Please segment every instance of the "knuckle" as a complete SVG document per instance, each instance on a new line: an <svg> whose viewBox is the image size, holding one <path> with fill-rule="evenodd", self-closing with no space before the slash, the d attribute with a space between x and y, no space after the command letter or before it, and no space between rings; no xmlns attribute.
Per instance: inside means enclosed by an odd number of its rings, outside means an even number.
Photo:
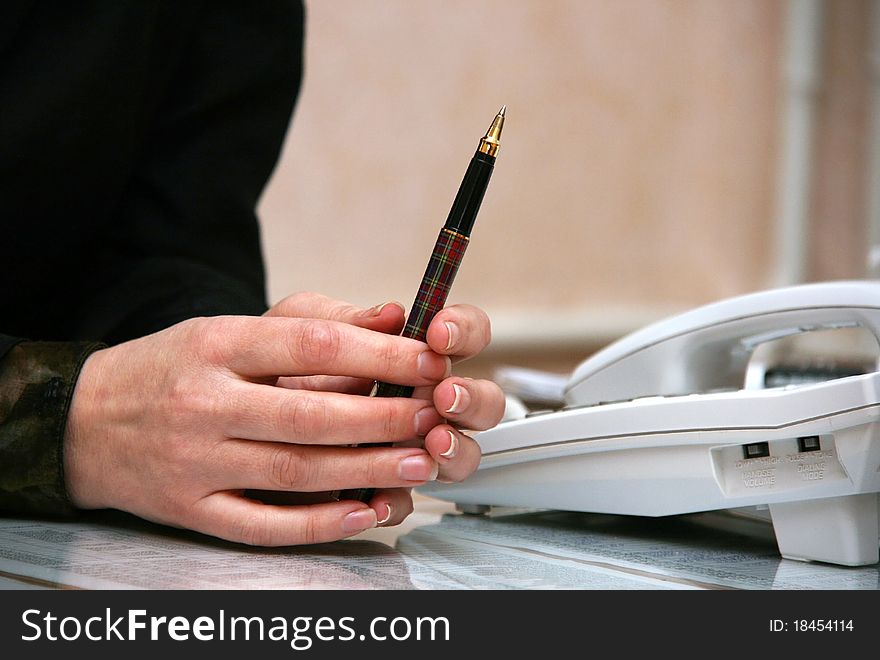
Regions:
<svg viewBox="0 0 880 660"><path fill-rule="evenodd" d="M294 297L297 302L303 304L324 304L330 300L328 297L320 293L312 291L301 291L294 294Z"/></svg>
<svg viewBox="0 0 880 660"><path fill-rule="evenodd" d="M276 488L282 490L288 490L307 487L311 470L309 460L297 452L291 447L283 446L275 449L268 463L268 481Z"/></svg>
<svg viewBox="0 0 880 660"><path fill-rule="evenodd" d="M319 293L308 291L301 291L290 295L278 302L270 311L279 316L298 317L308 317L317 309L324 305L327 298Z"/></svg>
<svg viewBox="0 0 880 660"><path fill-rule="evenodd" d="M159 400L160 405L164 404L165 409L165 413L172 429L177 426L176 422L180 421L191 402L191 387L189 381L184 378L175 378L168 385L166 389L166 396Z"/></svg>
<svg viewBox="0 0 880 660"><path fill-rule="evenodd" d="M279 305L283 310L293 312L299 309L304 305L308 305L319 298L318 294L307 291L300 291L286 297L279 302Z"/></svg>
<svg viewBox="0 0 880 660"><path fill-rule="evenodd" d="M279 428L289 431L292 440L307 440L319 435L326 434L332 429L332 418L329 414L325 401L319 396L312 396L308 394L303 395L291 396L280 408Z"/></svg>
<svg viewBox="0 0 880 660"><path fill-rule="evenodd" d="M164 410L167 426L170 430L179 430L191 428L196 424L203 430L208 427L212 427L215 422L226 416L228 406L224 404L224 396L221 389L209 386L187 374L182 374L168 383L166 394L161 403Z"/></svg>
<svg viewBox="0 0 880 660"><path fill-rule="evenodd" d="M222 364L228 357L231 338L234 334L235 321L230 317L196 318L191 322L188 343L190 349L193 353L201 355L211 364Z"/></svg>
<svg viewBox="0 0 880 660"><path fill-rule="evenodd" d="M334 361L340 356L342 347L342 337L339 328L333 323L321 320L311 319L297 325L295 339L291 344L291 349L299 353L293 357L296 362L315 365L321 365Z"/></svg>
<svg viewBox="0 0 880 660"><path fill-rule="evenodd" d="M238 519L236 527L235 534L239 541L245 544L253 546L270 546L274 545L274 536L268 511L258 511L242 517Z"/></svg>
<svg viewBox="0 0 880 660"><path fill-rule="evenodd" d="M280 300L270 307L270 309L263 316L274 317L292 316L296 307L296 294L285 297Z"/></svg>
<svg viewBox="0 0 880 660"><path fill-rule="evenodd" d="M183 322L180 326L181 332L184 333L187 346L191 348L194 347L199 348L205 344L210 336L210 329L212 324L205 318L194 318Z"/></svg>
<svg viewBox="0 0 880 660"><path fill-rule="evenodd" d="M220 316L200 319L201 323L196 328L191 338L190 348L192 353L200 357L203 364L216 367L226 367L238 357L249 355L252 349L255 333L260 329L250 317L236 316Z"/></svg>
<svg viewBox="0 0 880 660"><path fill-rule="evenodd" d="M159 403L164 409L164 415L167 428L171 431L179 430L190 425L195 407L195 394L194 389L187 378L175 378L168 386L166 396Z"/></svg>
<svg viewBox="0 0 880 660"><path fill-rule="evenodd" d="M395 369L402 361L402 355L397 344L390 336L387 341L382 342L378 347L376 354L376 358L378 362L378 366L383 374L389 374L393 373Z"/></svg>

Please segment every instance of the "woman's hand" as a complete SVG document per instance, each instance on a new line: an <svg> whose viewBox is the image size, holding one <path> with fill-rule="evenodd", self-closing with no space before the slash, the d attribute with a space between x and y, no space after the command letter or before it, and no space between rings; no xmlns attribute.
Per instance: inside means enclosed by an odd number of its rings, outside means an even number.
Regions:
<svg viewBox="0 0 880 660"><path fill-rule="evenodd" d="M81 508L119 508L153 521L196 530L234 541L269 546L330 541L350 536L378 524L398 523L412 510L409 488L433 478L460 480L472 472L479 462L479 447L455 427L482 429L496 424L503 413L503 395L493 383L450 377L451 361L477 354L489 341L487 316L473 307L455 306L440 311L428 331L428 345L393 335L403 324L403 309L394 303L364 311L311 293L288 297L263 317L222 317L193 319L152 335L93 353L85 363L74 393L65 440L65 476L71 501ZM372 398L364 396L374 379L417 387L414 398ZM268 504L248 496L250 490L313 494L309 504ZM322 501L321 492L363 487L379 489L369 504L354 501ZM394 447L353 447L349 445L383 442L403 443Z"/></svg>

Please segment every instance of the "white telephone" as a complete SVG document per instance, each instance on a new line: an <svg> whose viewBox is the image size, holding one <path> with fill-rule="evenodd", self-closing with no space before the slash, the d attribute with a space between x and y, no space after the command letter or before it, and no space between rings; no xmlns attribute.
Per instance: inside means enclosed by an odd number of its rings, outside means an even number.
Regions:
<svg viewBox="0 0 880 660"><path fill-rule="evenodd" d="M728 299L662 321L630 334L584 361L572 374L565 389L565 407L559 411L521 416L475 436L484 454L478 471L462 484L431 483L419 489L426 494L456 503L464 510L477 511L488 505L497 505L650 516L747 507L768 508L782 557L855 566L877 563L880 472L880 375L877 371L816 383L764 389L744 389L747 367L755 347L772 339L819 329L862 327L880 343L880 282L840 281L781 288Z"/></svg>

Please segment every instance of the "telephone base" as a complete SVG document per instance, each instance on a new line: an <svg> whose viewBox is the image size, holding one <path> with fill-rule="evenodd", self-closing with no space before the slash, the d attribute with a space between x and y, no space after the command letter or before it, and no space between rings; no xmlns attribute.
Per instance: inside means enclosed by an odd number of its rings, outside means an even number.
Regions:
<svg viewBox="0 0 880 660"><path fill-rule="evenodd" d="M581 408L507 422L476 436L484 454L479 470L462 484L425 484L420 492L455 503L462 512L483 513L492 505L658 517L748 507L768 508L782 557L852 566L878 563L878 493L880 489L880 372L798 387L675 397L660 397ZM750 425L741 424L743 410L750 412Z"/></svg>

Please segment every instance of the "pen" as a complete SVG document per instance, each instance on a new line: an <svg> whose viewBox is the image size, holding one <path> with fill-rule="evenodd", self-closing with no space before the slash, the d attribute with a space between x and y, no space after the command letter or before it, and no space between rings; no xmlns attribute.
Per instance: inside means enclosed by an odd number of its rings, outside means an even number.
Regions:
<svg viewBox="0 0 880 660"><path fill-rule="evenodd" d="M470 235L493 170L505 117L506 104L500 110L493 120L470 162L453 203L446 221L437 239L406 323L401 336L426 342L427 330L436 313L444 307L450 289L468 244ZM411 397L414 387L391 384L376 381L370 396L385 397ZM360 488L341 492L339 499L355 499L366 502L373 496L374 488ZM391 443L382 443L373 446L386 446Z"/></svg>

